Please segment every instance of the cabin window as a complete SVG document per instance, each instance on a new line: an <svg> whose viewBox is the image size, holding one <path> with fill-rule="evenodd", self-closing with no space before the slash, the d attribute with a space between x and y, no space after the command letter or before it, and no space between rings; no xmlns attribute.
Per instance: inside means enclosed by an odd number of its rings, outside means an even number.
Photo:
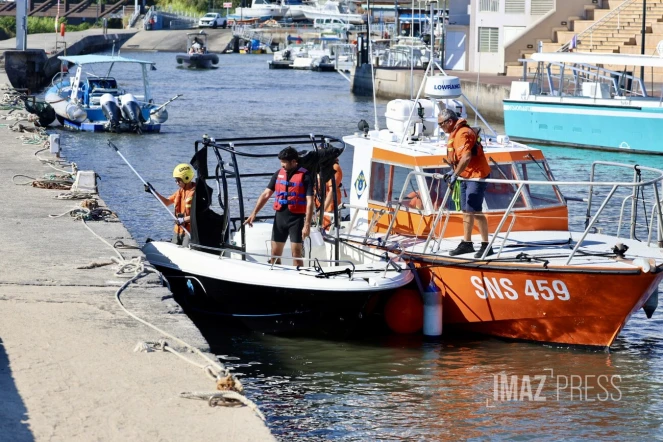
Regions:
<svg viewBox="0 0 663 442"><path fill-rule="evenodd" d="M499 29L497 28L479 27L479 45L478 52L498 53Z"/></svg>
<svg viewBox="0 0 663 442"><path fill-rule="evenodd" d="M553 206L562 204L562 200L557 186L541 185L526 185L524 190L529 193L532 207L536 208L538 207ZM522 170L522 175L524 180L535 181L550 181L551 177L542 163L533 163L529 162L521 164Z"/></svg>
<svg viewBox="0 0 663 442"><path fill-rule="evenodd" d="M388 182L386 178L388 175L389 166L383 163L373 162L371 166L370 188L369 193L369 200L376 201L382 203L386 203L388 191Z"/></svg>
<svg viewBox="0 0 663 442"><path fill-rule="evenodd" d="M443 201L448 188L447 182L440 178L425 177L428 192L435 211L439 209ZM429 173L435 173L441 175L446 173L451 169L448 167L441 168L430 168L424 169L424 172ZM457 209L453 201L452 195L449 195L446 206L447 210L456 211Z"/></svg>
<svg viewBox="0 0 663 442"><path fill-rule="evenodd" d="M403 195L405 199L410 199L415 195L411 192L416 192L418 189L415 175L408 176L414 169L398 166L391 166L391 188L389 194L391 200L397 200ZM408 195L413 195L409 197Z"/></svg>
<svg viewBox="0 0 663 442"><path fill-rule="evenodd" d="M487 210L506 210L511 202L517 190L517 184L499 183L488 183L485 192L484 204ZM507 164L498 165L492 164L489 179L508 180L517 180L512 166ZM526 204L522 192L516 202L513 208L525 208Z"/></svg>

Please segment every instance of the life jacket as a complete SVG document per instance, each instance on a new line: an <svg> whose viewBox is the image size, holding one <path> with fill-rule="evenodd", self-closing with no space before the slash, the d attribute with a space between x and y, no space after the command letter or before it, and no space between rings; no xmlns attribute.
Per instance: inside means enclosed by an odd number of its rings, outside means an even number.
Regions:
<svg viewBox="0 0 663 442"><path fill-rule="evenodd" d="M481 143L481 137L480 135L481 131L481 127L473 127L468 124L466 120L461 120L458 125L454 130L449 137L448 144L448 156L451 157L452 163L455 166L458 162L453 145L455 136L462 128L468 128L475 136L475 142L471 150L471 155L474 157L478 155L479 153L483 154L483 147Z"/></svg>
<svg viewBox="0 0 663 442"><path fill-rule="evenodd" d="M275 194L274 209L278 211L285 205L292 214L306 214L306 190L304 186L304 176L307 170L300 167L292 176L288 182L286 170L282 168L279 171L275 185Z"/></svg>

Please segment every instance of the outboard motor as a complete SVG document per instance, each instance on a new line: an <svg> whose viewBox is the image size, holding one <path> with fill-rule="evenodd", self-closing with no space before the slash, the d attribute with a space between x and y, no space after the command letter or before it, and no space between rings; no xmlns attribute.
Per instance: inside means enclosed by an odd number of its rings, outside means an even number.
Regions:
<svg viewBox="0 0 663 442"><path fill-rule="evenodd" d="M132 94L125 94L120 97L121 102L121 106L122 118L129 123L133 130L137 132L140 132L143 122L145 122L139 105L135 98Z"/></svg>
<svg viewBox="0 0 663 442"><path fill-rule="evenodd" d="M107 92L100 97L100 103L103 113L108 121L107 127L111 132L115 132L119 131L122 113L116 99L117 98Z"/></svg>

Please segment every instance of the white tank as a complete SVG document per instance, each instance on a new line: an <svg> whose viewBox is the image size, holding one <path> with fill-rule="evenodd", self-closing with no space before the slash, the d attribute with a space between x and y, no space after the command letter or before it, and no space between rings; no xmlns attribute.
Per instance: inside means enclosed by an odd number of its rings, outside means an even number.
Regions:
<svg viewBox="0 0 663 442"><path fill-rule="evenodd" d="M425 91L425 95L432 98L439 99L444 99L457 98L462 95L462 91L460 81L458 77L442 75L438 75L426 78Z"/></svg>
<svg viewBox="0 0 663 442"><path fill-rule="evenodd" d="M434 103L430 100L422 99L418 101L412 100L397 99L389 102L387 106L385 114L387 127L391 132L401 135L405 131L407 122L410 115L412 112L412 118L410 122L410 127L417 123L423 123L423 135L432 136L437 126L437 117L434 111L435 107ZM423 121L419 115L420 109L423 114ZM413 113L412 108L415 108Z"/></svg>

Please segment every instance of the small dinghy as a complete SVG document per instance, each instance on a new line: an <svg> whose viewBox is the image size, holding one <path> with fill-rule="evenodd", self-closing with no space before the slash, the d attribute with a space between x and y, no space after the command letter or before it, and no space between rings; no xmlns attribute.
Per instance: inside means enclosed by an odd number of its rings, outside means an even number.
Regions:
<svg viewBox="0 0 663 442"><path fill-rule="evenodd" d="M217 54L209 53L207 47L207 35L203 30L198 33L187 33L187 54L178 54L176 57L177 63L183 67L198 69L214 69L218 67L219 59Z"/></svg>
<svg viewBox="0 0 663 442"><path fill-rule="evenodd" d="M272 264L270 245L273 215L258 217L252 229L243 224L247 214L244 189L264 189L264 184L278 167L277 153L264 153L275 146L311 147L300 159L300 165L325 182L336 159L346 147L342 141L329 137L304 135L300 136L260 137L197 141L192 164L197 171L196 189L191 214L190 245L185 247L162 241L148 241L143 250L149 262L164 274L175 294L180 296L186 306L238 318L255 330L275 333L291 331L320 330L326 333L346 333L379 304L381 298L389 296L412 281L414 275L399 257L388 252L378 252L365 246L349 244L313 228L311 236L304 241L303 265L295 266L287 242L280 264ZM212 151L217 161L214 174L209 174L207 168L207 152ZM217 183L218 213L212 206L212 188L205 184L210 181ZM265 164L265 158L274 158L266 162L268 171L257 172L258 164ZM239 166L252 172L241 174ZM319 213L318 222L322 224L323 215Z"/></svg>

